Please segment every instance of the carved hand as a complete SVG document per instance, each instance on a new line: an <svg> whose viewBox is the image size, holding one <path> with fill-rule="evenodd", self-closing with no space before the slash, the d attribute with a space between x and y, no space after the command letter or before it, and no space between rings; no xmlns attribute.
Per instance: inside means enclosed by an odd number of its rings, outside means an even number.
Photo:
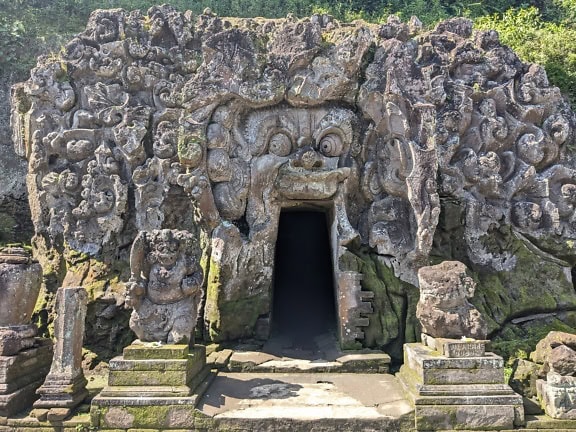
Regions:
<svg viewBox="0 0 576 432"><path fill-rule="evenodd" d="M139 308L140 304L141 304L141 300L145 292L145 288L141 282L137 282L132 279L125 284L126 288L126 293L125 304L127 307L131 307L135 309Z"/></svg>
<svg viewBox="0 0 576 432"><path fill-rule="evenodd" d="M202 274L199 272L197 272L192 275L187 277L182 280L181 288L183 293L187 297L192 296L198 293L200 289L202 282Z"/></svg>

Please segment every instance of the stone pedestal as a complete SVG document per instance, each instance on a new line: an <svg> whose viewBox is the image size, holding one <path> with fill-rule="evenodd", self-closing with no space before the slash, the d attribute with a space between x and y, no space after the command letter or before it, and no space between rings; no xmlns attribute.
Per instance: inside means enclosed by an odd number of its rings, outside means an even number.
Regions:
<svg viewBox="0 0 576 432"><path fill-rule="evenodd" d="M82 402L88 394L85 387L87 382L82 372L82 350L85 322L87 298L86 290L81 287L63 287L58 289L56 296L56 306L57 316L54 327L55 337L54 355L50 371L44 383L37 391L40 396L39 400L34 403L35 408L49 408L48 420L61 420L70 414L71 410Z"/></svg>
<svg viewBox="0 0 576 432"><path fill-rule="evenodd" d="M50 367L52 359L52 346L49 340L36 338L37 329L30 321L41 285L42 275L42 267L33 260L27 251L19 247L0 247L0 416L11 416L27 408L37 399L36 390L43 381Z"/></svg>
<svg viewBox="0 0 576 432"><path fill-rule="evenodd" d="M570 376L563 376L557 373L549 372L546 380L537 380L536 383L538 397L547 415L555 419L570 420L576 420L576 377Z"/></svg>
<svg viewBox="0 0 576 432"><path fill-rule="evenodd" d="M206 352L204 346L197 345L191 349L186 345L160 345L156 343L132 344L124 349L122 356L111 359L108 385L93 399L91 408L92 424L101 430L112 429L145 428L157 429L174 428L191 428L194 424L194 418L198 415L195 408L199 396L203 389L202 385L209 373L209 369L206 365Z"/></svg>
<svg viewBox="0 0 576 432"><path fill-rule="evenodd" d="M524 414L521 396L516 394L505 382L502 358L491 353L486 353L482 356L460 357L447 357L429 346L416 343L404 345L404 363L398 376L415 407L416 427L418 431L450 430L455 429L478 430L495 430L510 429L524 424ZM459 340L451 340L452 346L446 348L452 353L467 354L465 345L458 347L453 346ZM479 348L474 346L471 353L477 353ZM443 340L440 346L444 346L450 340Z"/></svg>
<svg viewBox="0 0 576 432"><path fill-rule="evenodd" d="M44 339L36 339L35 346L22 351L15 355L7 356L0 356L0 416L11 416L27 408L37 399L36 390L43 382L50 368L52 357L52 345L51 341Z"/></svg>

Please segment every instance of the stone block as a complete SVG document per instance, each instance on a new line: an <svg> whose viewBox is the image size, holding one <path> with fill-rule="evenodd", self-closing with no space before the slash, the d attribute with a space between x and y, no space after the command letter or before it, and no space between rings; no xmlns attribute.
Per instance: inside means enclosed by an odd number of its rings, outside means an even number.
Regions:
<svg viewBox="0 0 576 432"><path fill-rule="evenodd" d="M156 372L173 371L185 371L187 368L189 363L188 359L156 360L158 359L142 360L129 360L122 357L115 357L109 361L109 369L116 371L152 371Z"/></svg>
<svg viewBox="0 0 576 432"><path fill-rule="evenodd" d="M514 393L512 389L504 383L503 362L498 356L488 353L481 357L449 358L441 355L432 348L418 344L404 344L405 363L400 370L399 377L415 408L416 426L419 431L454 430L495 430L510 429L524 424L524 414L521 396Z"/></svg>
<svg viewBox="0 0 576 432"><path fill-rule="evenodd" d="M484 357L486 350L487 341L483 340L459 340L440 338L437 341L438 351L446 357L452 358Z"/></svg>
<svg viewBox="0 0 576 432"><path fill-rule="evenodd" d="M39 346L19 352L16 356L0 356L0 415L11 416L29 407L38 397L36 391L41 385L49 370L52 359L52 346L50 341L43 339L38 339L36 343Z"/></svg>
<svg viewBox="0 0 576 432"><path fill-rule="evenodd" d="M514 406L486 405L419 405L416 410L416 427L418 431L457 430L480 430L484 431L491 430L514 429L515 410Z"/></svg>
<svg viewBox="0 0 576 432"><path fill-rule="evenodd" d="M356 353L352 354L347 354L340 357L335 360L342 364L341 372L352 372L360 370L364 372L383 373L388 373L391 360L390 356L385 353Z"/></svg>
<svg viewBox="0 0 576 432"><path fill-rule="evenodd" d="M123 349L123 358L126 360L148 360L155 359L153 360L164 359L186 359L190 353L188 345L159 345L155 343L146 343L142 344L132 344ZM194 346L198 348L197 354L201 350L200 346Z"/></svg>
<svg viewBox="0 0 576 432"><path fill-rule="evenodd" d="M188 380L188 374L187 370L173 370L151 371L132 371L124 370L116 371L110 370L109 375L109 386L172 386L185 385Z"/></svg>
<svg viewBox="0 0 576 432"><path fill-rule="evenodd" d="M405 344L405 364L412 370L416 372L416 379L423 384L439 385L462 384L498 384L504 382L503 359L491 353L487 353L484 357L450 358L444 357L431 348L417 344Z"/></svg>
<svg viewBox="0 0 576 432"><path fill-rule="evenodd" d="M568 377L562 376L553 382L550 378L553 373L548 373L548 381L540 379L536 381L537 393L539 399L546 414L554 419L569 420L576 420L576 377Z"/></svg>
<svg viewBox="0 0 576 432"><path fill-rule="evenodd" d="M54 324L55 343L54 348L54 354L50 370L43 385L37 390L41 398L33 404L35 408L73 408L82 402L88 394L86 387L87 382L83 374L82 365L82 349L87 303L87 291L81 287L60 287L56 294L56 305L57 317Z"/></svg>
<svg viewBox="0 0 576 432"><path fill-rule="evenodd" d="M109 429L113 428L122 429L132 429L137 428L166 430L164 429L190 428L194 428L195 418L201 414L195 408L195 398L172 398L169 400L165 400L166 404L159 404L157 400L139 401L144 403L130 405L127 401L121 405L103 406L93 406L91 411L92 419L92 424L100 429Z"/></svg>

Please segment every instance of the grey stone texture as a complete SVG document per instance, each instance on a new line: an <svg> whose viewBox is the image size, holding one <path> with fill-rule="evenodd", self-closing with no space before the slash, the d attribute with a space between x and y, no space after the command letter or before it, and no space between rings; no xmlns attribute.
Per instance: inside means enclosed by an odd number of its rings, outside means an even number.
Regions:
<svg viewBox="0 0 576 432"><path fill-rule="evenodd" d="M54 354L49 373L41 387L37 391L41 398L33 404L35 408L42 408L55 409L54 414L57 417L70 414L71 410L80 404L88 394L86 387L87 382L82 369L82 347L84 334L87 298L86 290L81 287L62 287L57 291L56 306L57 314L54 326L55 341L54 346Z"/></svg>
<svg viewBox="0 0 576 432"><path fill-rule="evenodd" d="M467 299L474 297L476 284L471 277L466 274L466 267L463 263L455 261L446 261L434 266L427 266L420 268L418 272L420 295L416 313L424 333L435 338L462 338L485 339L487 334L487 324L477 309L472 306ZM446 345L443 351L447 356L451 346Z"/></svg>
<svg viewBox="0 0 576 432"><path fill-rule="evenodd" d="M161 342L171 344L193 343L193 333L197 322L202 296L203 271L200 266L201 254L199 238L185 231L167 230L156 230L149 232L141 231L134 241L131 251L131 277L127 284L126 306L134 308L129 325L142 342Z"/></svg>
<svg viewBox="0 0 576 432"><path fill-rule="evenodd" d="M540 66L523 64L512 51L501 45L495 32L473 32L471 22L457 17L428 32L392 17L383 25L339 23L321 14L302 20L225 19L210 14L182 14L167 6L156 6L146 13L104 9L93 12L85 31L69 42L58 59L41 58L29 81L13 89L14 148L29 161L27 180L38 255L55 269L52 278L74 280L86 287L100 281L98 296L120 305L127 294L112 281L124 276L129 257L127 251L141 231L164 229L199 232L207 271L202 319L206 337L214 341L269 336L275 247L280 212L285 208L326 211L329 220L339 328L342 345L401 345L404 338L415 336L410 285L418 285L417 270L429 263L431 249L458 230L459 249L477 271L503 278L520 274L528 256L540 265L546 250L560 257L550 272L563 279L551 288L547 305L576 304L576 298L565 270L576 264L576 255L567 240L574 238L575 163L565 149L574 141L574 115ZM502 297L510 300L492 313L490 326L504 325L516 312L514 298L522 298L521 310L530 310L532 297L507 285ZM387 281L388 306L383 306L366 269L373 259L394 273ZM497 238L507 231L522 247L503 248ZM367 250L370 258L357 268L349 257L358 257ZM452 224L447 203L454 203L460 213ZM437 236L441 210L448 226Z"/></svg>
<svg viewBox="0 0 576 432"><path fill-rule="evenodd" d="M536 381L537 396L546 414L553 418L576 420L576 334L552 331L537 344L535 351L531 353L531 359L542 366L538 372L541 378Z"/></svg>
<svg viewBox="0 0 576 432"><path fill-rule="evenodd" d="M37 327L31 323L31 317L38 295L42 279L42 269L38 263L33 260L29 252L20 247L2 247L0 251L0 416L11 416L30 406L36 398L36 390L42 383L50 367L52 356L52 346L49 340L37 338Z"/></svg>
<svg viewBox="0 0 576 432"><path fill-rule="evenodd" d="M92 401L91 410L91 424L100 429L142 428L163 429L189 428L195 426L195 418L199 416L195 408L199 397L205 389L210 370L206 366L206 348L198 344L191 349L186 345L147 343L137 342L125 348L123 356L111 360L108 384Z"/></svg>
<svg viewBox="0 0 576 432"><path fill-rule="evenodd" d="M398 376L414 406L416 419L416 430L421 431L452 430L464 429L469 430L495 430L510 429L524 425L525 421L522 397L514 392L505 382L503 358L487 352L483 357L448 358L429 347L419 344L404 344L405 360Z"/></svg>

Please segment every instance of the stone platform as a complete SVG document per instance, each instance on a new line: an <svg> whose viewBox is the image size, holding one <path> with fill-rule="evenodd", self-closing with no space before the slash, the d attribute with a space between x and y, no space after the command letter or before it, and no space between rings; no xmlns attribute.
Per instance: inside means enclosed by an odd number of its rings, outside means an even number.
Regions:
<svg viewBox="0 0 576 432"><path fill-rule="evenodd" d="M404 345L404 363L399 374L400 379L415 408L416 424L417 431L433 431L459 429L474 430L510 430L525 424L524 413L521 396L515 393L505 382L502 357L487 352L483 356L473 357L450 358L427 346L415 343Z"/></svg>
<svg viewBox="0 0 576 432"><path fill-rule="evenodd" d="M214 430L287 431L391 431L409 430L409 425L413 423L412 408L404 398L400 384L394 376L386 374L376 375L372 374L292 373L219 373L198 404L198 410L205 415L212 418Z"/></svg>
<svg viewBox="0 0 576 432"><path fill-rule="evenodd" d="M342 351L334 334L324 334L317 337L304 347L294 343L293 339L289 337L273 337L262 347L240 346L233 350L226 350L212 353L207 360L214 368L231 372L284 373L388 373L391 360L389 355L381 351L372 350Z"/></svg>
<svg viewBox="0 0 576 432"><path fill-rule="evenodd" d="M148 344L140 345L134 344L124 349L122 356L111 359L107 386L92 400L91 413L91 424L101 430L111 430L137 428L160 430L176 429L195 426L196 408L199 396L205 389L210 379L210 371L205 365L206 354L204 346L197 345L190 349L187 345L160 345Z"/></svg>

